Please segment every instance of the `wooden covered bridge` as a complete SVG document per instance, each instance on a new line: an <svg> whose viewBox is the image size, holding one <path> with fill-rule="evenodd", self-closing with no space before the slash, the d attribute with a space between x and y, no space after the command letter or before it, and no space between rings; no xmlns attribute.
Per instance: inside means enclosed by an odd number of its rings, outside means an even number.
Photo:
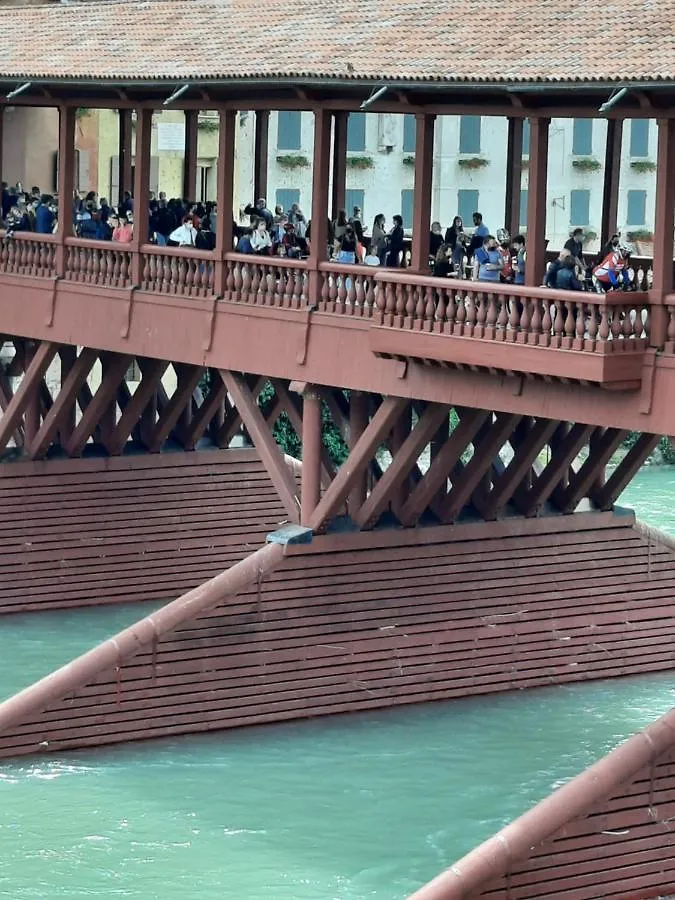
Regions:
<svg viewBox="0 0 675 900"><path fill-rule="evenodd" d="M4 342L0 387L1 613L145 600L173 602L0 706L0 753L2 757L673 667L674 551L660 536L643 532L615 502L663 436L675 434L675 295L673 256L675 196L674 7L630 1L596 33L569 3L501 4L499 32L475 27L484 5L464 0L446 22L432 3L398 3L384 14L379 0L329 6L302 1L252 15L249 3L226 0L110 1L3 10L0 56L0 127L9 106L59 108L58 231L52 235L15 232L0 244L0 329ZM608 119L602 237L615 231L623 122L641 117L658 121L656 225L651 277L644 290L599 294L545 289L548 140L551 117L597 117ZM517 231L524 120L530 125L526 284L520 286L433 278L427 267L435 120L460 113L509 119L504 223ZM327 261L329 211L344 205L347 116L365 105L369 113L409 113L416 121L414 212L411 263L407 269L370 268ZM265 194L269 110L305 110L314 116L310 252L307 260L254 257L233 252L232 206L237 116L244 109L256 116L256 196ZM213 252L149 244L148 215L152 118L167 103L185 111L185 185L196 183L196 116L205 108L219 114L218 225ZM119 186L133 192L135 224L131 245L78 239L71 228L77 110L83 107L120 110ZM642 843L608 865L618 870L629 852L645 853L632 888L601 895L595 882L531 878L516 890L510 878L516 855L487 873L503 880L483 894L481 879L432 887L419 897L647 897L640 884L658 887L671 837L654 843L646 831ZM661 766L643 797L658 828L670 817L670 799L655 807L654 789L671 798L672 763L659 755L628 764ZM273 429L278 422L294 432L302 462L283 455ZM345 449L341 464L323 443L329 427ZM640 435L610 472L607 463L632 431Z"/></svg>

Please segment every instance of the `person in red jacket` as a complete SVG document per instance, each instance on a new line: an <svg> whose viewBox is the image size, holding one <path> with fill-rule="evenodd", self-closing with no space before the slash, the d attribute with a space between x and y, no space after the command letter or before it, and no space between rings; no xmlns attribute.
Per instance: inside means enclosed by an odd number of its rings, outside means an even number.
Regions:
<svg viewBox="0 0 675 900"><path fill-rule="evenodd" d="M599 264L594 267L593 272L597 285L603 290L624 290L630 287L630 274L628 265L629 259L629 251L624 246L619 246L610 250Z"/></svg>

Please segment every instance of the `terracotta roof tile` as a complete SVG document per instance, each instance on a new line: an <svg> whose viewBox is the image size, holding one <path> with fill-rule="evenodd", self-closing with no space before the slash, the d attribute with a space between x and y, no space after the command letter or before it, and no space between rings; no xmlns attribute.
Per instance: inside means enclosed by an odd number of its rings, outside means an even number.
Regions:
<svg viewBox="0 0 675 900"><path fill-rule="evenodd" d="M104 0L98 3L74 3L45 7L12 7L1 11L0 77L129 81L140 80L224 80L265 78L371 80L375 81L508 82L672 81L675 77L675 0L612 0L593 12L589 5L563 0L502 0L495 9L482 0L333 0L293 0L289 3L269 0Z"/></svg>

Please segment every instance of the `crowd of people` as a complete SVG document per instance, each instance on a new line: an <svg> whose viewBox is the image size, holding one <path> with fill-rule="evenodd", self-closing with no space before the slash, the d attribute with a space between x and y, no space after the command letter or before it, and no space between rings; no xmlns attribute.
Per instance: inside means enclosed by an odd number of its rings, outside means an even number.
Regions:
<svg viewBox="0 0 675 900"><path fill-rule="evenodd" d="M456 216L444 233L440 222L432 222L429 237L429 268L436 277L469 277L477 281L524 284L527 259L525 236L511 237L505 228L492 235L480 212L474 212L471 231L465 231L462 217ZM364 226L361 208L354 207L351 216L342 208L334 219L327 222L326 258L345 264L397 267L405 265L407 245L402 216L395 214L388 229L384 214L375 215L370 235ZM584 256L584 230L576 227L556 260L548 266L543 285L560 290L632 290L630 255L619 234L615 234L589 266ZM249 220L244 227L233 221L233 247L244 254L301 258L309 253L311 245L311 225L296 202L287 210L277 205L272 213L263 197L242 210ZM149 239L160 246L174 246L210 250L215 248L218 210L215 203L196 203L160 194L149 196ZM85 239L131 244L134 233L134 199L126 190L116 207L93 191L83 195L74 191L72 207L73 234ZM7 235L21 230L52 235L58 227L58 204L54 195L42 192L36 185L29 191L2 182L0 186L0 216Z"/></svg>

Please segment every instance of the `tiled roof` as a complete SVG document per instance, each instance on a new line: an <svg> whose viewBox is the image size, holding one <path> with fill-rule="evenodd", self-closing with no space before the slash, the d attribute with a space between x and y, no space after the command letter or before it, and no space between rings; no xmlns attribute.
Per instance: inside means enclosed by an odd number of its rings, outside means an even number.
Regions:
<svg viewBox="0 0 675 900"><path fill-rule="evenodd" d="M669 81L675 79L675 0L611 0L600 7L563 0L502 0L494 5L477 0L213 0L104 0L98 3L69 3L52 6L5 8L1 12L0 77L128 81L168 79L174 81L290 78L300 82L317 78L372 81L511 82Z"/></svg>

